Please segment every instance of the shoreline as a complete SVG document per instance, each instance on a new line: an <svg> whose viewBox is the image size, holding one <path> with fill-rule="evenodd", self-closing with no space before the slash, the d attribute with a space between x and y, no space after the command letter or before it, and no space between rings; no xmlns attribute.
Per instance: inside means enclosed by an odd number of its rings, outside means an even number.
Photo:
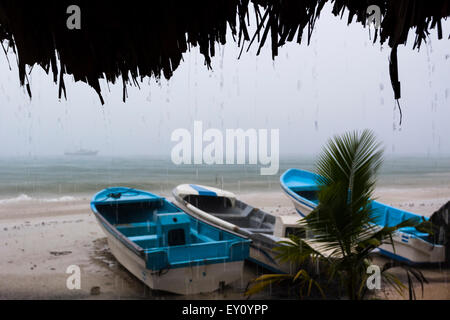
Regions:
<svg viewBox="0 0 450 320"><path fill-rule="evenodd" d="M70 195L62 195L56 198L34 198L21 194L22 195L4 199L0 199L0 221L11 219L18 219L37 216L48 217L83 213L90 212L90 199L92 195L88 194ZM390 186L377 188L374 193L374 200L378 201L385 204L428 217L430 216L450 199L450 184L449 186L425 188L417 187L396 187ZM269 210L280 208L287 210L293 205L290 200L281 190L277 191L264 190L247 190L238 192L234 192L239 198L257 207ZM171 193L159 192L170 200L174 200Z"/></svg>
<svg viewBox="0 0 450 320"><path fill-rule="evenodd" d="M246 299L242 294L249 281L262 274L263 270L250 263L246 263L241 280L221 292L217 292L192 296L181 296L153 291L144 285L119 264L110 253L105 237L89 207L90 198L82 197L65 201L45 201L33 199L22 201L0 203L0 253L3 257L0 261L0 299ZM450 199L450 187L433 190L414 188L379 188L375 193L378 201L428 216ZM258 192L238 192L238 198L275 215L296 215L290 199L281 192L264 191ZM450 299L450 271L446 269L439 270L435 267L420 269L431 282L425 285L425 299ZM69 275L66 271L69 265L78 265L81 270L81 290L67 290L66 282ZM264 292L251 299L285 298L273 292ZM401 298L397 293L387 290L389 300ZM100 287L100 295L91 295L92 287ZM419 287L416 298L422 299ZM376 261L383 261L383 258L377 256Z"/></svg>

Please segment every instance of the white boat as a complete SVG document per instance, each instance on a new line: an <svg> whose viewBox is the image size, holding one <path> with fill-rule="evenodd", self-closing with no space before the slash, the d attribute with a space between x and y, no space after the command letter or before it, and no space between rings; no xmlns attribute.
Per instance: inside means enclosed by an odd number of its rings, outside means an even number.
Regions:
<svg viewBox="0 0 450 320"><path fill-rule="evenodd" d="M119 262L135 276L151 288L185 295L210 292L241 279L243 271L244 261L249 253L249 240L222 230L189 216L166 199L144 191L121 187L115 187L102 190L94 196L91 202L91 208L107 238L111 252Z"/></svg>
<svg viewBox="0 0 450 320"><path fill-rule="evenodd" d="M64 153L64 155L69 156L95 156L98 154L98 150L92 150L82 149L78 149L80 150L72 151L68 151Z"/></svg>
<svg viewBox="0 0 450 320"><path fill-rule="evenodd" d="M400 228L400 229L394 233L393 238L394 247L390 244L383 244L378 249L381 254L393 259L413 264L426 263L437 263L445 261L445 246L439 244L433 243L427 233L420 232L413 227ZM292 201L296 210L300 216L304 217L310 213L318 204L317 192L318 188L317 180L318 176L312 172L296 169L288 169L280 178L281 188ZM396 225L402 221L413 218L418 221L425 220L429 220L429 218L402 210L380 203L376 201L372 201L372 207L376 216L376 223L379 227Z"/></svg>
<svg viewBox="0 0 450 320"><path fill-rule="evenodd" d="M278 254L273 248L280 245L277 242L284 240L288 240L287 237L290 233L298 231L298 223L299 217L295 216L275 216L254 207L237 199L235 194L227 191L212 187L193 184L183 184L176 187L172 192L175 199L175 204L187 213L200 220L204 221L222 229L247 238L251 240L249 260L273 272L280 273L292 273L296 271L296 266L289 263L281 263L275 258Z"/></svg>

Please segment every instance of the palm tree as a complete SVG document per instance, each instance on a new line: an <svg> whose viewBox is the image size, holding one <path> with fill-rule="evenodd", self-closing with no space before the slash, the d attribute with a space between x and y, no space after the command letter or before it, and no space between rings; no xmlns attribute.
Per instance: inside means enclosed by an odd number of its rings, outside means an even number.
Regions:
<svg viewBox="0 0 450 320"><path fill-rule="evenodd" d="M392 236L397 229L409 226L417 227L417 222L408 220L392 227L379 227L374 222L374 211L371 205L377 174L382 162L383 152L373 133L365 129L361 134L357 132L346 133L329 140L318 159L316 166L316 172L320 177L318 182L319 188L318 194L319 204L309 215L299 221L300 226L312 233L314 237L307 239L291 234L289 241L280 242L278 259L283 262L294 262L303 267L295 274L276 274L264 275L255 280L246 294L251 295L268 285L287 280L297 283L300 288L300 297L305 292L310 295L312 288L316 288L322 296L325 296L323 289L323 273L328 276L327 284L334 283L345 292L348 298L354 300L363 299L367 292L368 268L371 264L371 252L382 244L389 243L393 245ZM400 294L407 288L400 280L387 270L398 265L390 263L381 268L381 277L394 287ZM420 272L407 266L403 266L406 270L411 298L415 296L412 284L412 277L416 278L422 286L426 280ZM321 271L314 271L313 265L320 265Z"/></svg>

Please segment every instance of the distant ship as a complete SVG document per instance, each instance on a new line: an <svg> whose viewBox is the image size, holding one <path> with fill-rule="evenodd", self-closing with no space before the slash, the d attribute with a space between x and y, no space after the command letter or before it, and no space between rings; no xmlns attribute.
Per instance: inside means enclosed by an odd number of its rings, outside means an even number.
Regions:
<svg viewBox="0 0 450 320"><path fill-rule="evenodd" d="M65 152L64 155L69 156L94 156L98 154L98 150L91 150L83 149L79 149L79 150L72 152Z"/></svg>

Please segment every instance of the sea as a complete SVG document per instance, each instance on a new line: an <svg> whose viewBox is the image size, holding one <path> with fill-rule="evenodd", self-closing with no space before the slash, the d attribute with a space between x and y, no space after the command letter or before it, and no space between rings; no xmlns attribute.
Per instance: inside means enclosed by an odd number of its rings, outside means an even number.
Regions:
<svg viewBox="0 0 450 320"><path fill-rule="evenodd" d="M260 165L175 165L168 159L143 156L111 157L97 156L16 157L0 158L0 203L25 201L35 199L45 201L67 201L82 198L89 198L101 189L112 186L123 186L141 189L169 197L173 188L182 183L193 183L222 188L238 193L255 192L281 192L279 181L280 175L289 168L299 168L314 171L315 158L308 156L293 156L281 158L278 174L272 175L260 175ZM386 158L378 176L377 187L396 188L450 187L450 156L441 157L397 156Z"/></svg>

